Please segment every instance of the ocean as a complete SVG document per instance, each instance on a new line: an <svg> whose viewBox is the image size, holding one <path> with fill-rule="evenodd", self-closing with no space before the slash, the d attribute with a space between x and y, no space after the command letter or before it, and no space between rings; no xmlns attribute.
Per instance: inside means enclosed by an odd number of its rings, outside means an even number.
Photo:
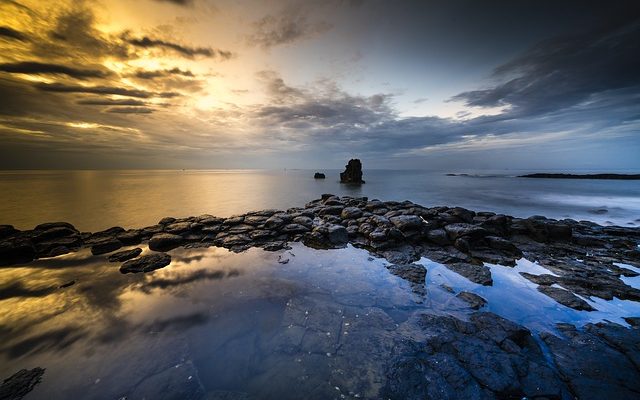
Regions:
<svg viewBox="0 0 640 400"><path fill-rule="evenodd" d="M77 171L0 171L0 224L10 224L20 229L29 229L40 223L50 221L66 221L85 231L96 231L115 226L134 228L152 225L165 216L182 217L205 214L225 217L253 210L273 208L279 209L300 206L324 193L375 198L383 200L409 200L425 206L459 206L478 211L490 211L521 217L541 215L557 219L568 218L593 221L605 225L640 226L640 181L572 180L519 178L512 172L489 173L464 176L449 176L445 173L407 170L364 170L365 184L360 186L339 184L339 170L324 170L327 176L324 180L313 180L314 170L119 170L97 171Z"/></svg>

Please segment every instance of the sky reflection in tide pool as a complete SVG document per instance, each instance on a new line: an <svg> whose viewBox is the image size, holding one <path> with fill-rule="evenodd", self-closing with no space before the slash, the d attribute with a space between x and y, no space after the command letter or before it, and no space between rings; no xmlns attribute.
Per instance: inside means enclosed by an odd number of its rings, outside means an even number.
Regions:
<svg viewBox="0 0 640 400"><path fill-rule="evenodd" d="M375 397L384 382L385 370L395 344L411 333L414 313L427 312L465 318L472 310L440 285L447 284L457 291L470 290L488 299L487 309L537 331L552 330L555 322L583 323L606 319L622 323L621 316L640 315L640 303L596 300L590 303L600 310L592 313L571 310L538 292L535 285L521 277L518 272L551 273L537 265L521 259L516 268L491 266L494 287L478 286L440 265L423 258L420 262L428 268L426 296L413 293L409 284L387 272L384 260L370 257L367 252L350 247L331 251L314 250L295 243L290 250L271 253L254 248L238 255L221 248L172 250L172 265L148 274L120 274L117 263L109 264L104 256L92 257L88 251L33 262L27 266L0 269L0 377L7 377L22 368L46 367L44 379L25 400L82 398L103 399L179 398L183 399L244 398L294 398ZM73 286L58 288L73 280Z"/></svg>

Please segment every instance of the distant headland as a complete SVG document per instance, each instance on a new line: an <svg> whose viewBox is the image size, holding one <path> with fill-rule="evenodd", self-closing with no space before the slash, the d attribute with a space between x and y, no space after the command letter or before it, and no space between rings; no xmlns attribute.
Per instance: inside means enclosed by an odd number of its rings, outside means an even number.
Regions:
<svg viewBox="0 0 640 400"><path fill-rule="evenodd" d="M532 174L521 175L517 177L528 178L534 178L557 179L589 179L612 180L640 180L640 174L617 174L613 173L595 174L576 174L554 173L534 173Z"/></svg>

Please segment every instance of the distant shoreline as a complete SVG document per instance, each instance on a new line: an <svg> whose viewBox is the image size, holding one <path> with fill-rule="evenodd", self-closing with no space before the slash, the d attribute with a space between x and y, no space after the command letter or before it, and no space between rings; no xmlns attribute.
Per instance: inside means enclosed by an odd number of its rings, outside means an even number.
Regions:
<svg viewBox="0 0 640 400"><path fill-rule="evenodd" d="M555 179L586 179L609 180L640 180L640 174L617 174L613 173L595 174L575 174L553 173L534 173L532 174L521 175L517 177L526 178L532 178Z"/></svg>

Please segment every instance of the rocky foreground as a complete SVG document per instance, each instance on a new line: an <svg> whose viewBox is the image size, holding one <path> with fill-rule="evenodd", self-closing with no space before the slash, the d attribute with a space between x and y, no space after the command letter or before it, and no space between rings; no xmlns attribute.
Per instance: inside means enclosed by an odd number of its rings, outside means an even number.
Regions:
<svg viewBox="0 0 640 400"><path fill-rule="evenodd" d="M285 211L263 210L226 218L204 215L179 219L167 217L155 225L139 229L112 228L96 233L79 232L71 224L63 222L45 223L27 231L19 231L8 225L0 225L0 265L10 265L28 262L37 258L52 257L90 247L94 255L110 253L109 262L124 262L121 272L146 272L169 265L170 255L162 253L177 247L220 246L238 252L254 247L275 251L285 248L288 242L302 241L305 245L316 248L338 248L350 243L385 258L393 264L392 272L410 277L416 273L411 263L424 256L441 263L472 281L484 285L492 285L491 271L484 263L512 266L521 256L536 262L554 273L523 276L539 285L540 291L566 306L583 310L593 310L588 303L575 295L594 296L607 300L614 299L640 301L640 291L625 284L619 276L637 276L637 272L614 265L614 262L637 265L640 261L640 228L604 227L587 221L553 220L538 216L523 219L487 212L477 212L457 207L424 207L408 201L402 202L371 200L364 198L339 197L327 194L299 208L292 208ZM141 248L115 252L124 246L137 245L144 242L156 253L139 257Z"/></svg>
<svg viewBox="0 0 640 400"><path fill-rule="evenodd" d="M640 264L640 228L602 227L587 221L553 220L537 216L524 219L486 212L476 212L456 207L425 207L409 202L386 202L364 198L339 197L328 194L301 207L284 211L266 210L225 218L208 215L185 218L164 218L156 225L139 229L112 228L96 233L81 233L68 223L46 223L28 231L19 231L10 226L0 226L0 265L23 264L37 258L51 257L89 247L94 255L108 254L108 261L121 263L120 271L124 273L148 272L169 265L172 257L165 252L177 247L222 246L238 253L255 246L271 252L287 248L288 243L299 241L313 248L340 248L350 243L387 259L389 271L409 281L418 293L425 280L425 268L413 262L424 256L479 284L493 285L491 272L484 262L512 266L522 257L536 261L552 273L539 275L521 274L538 285L539 291L568 307L585 311L595 310L584 298L619 299L640 301L640 290L627 285L621 278L639 275L634 271L614 264ZM611 323L599 323L577 328L568 324L559 324L555 333L532 334L529 330L489 312L475 312L466 322L451 316L416 315L403 340L396 343L383 334L377 342L370 326L363 331L361 340L328 345L337 347L360 344L388 350L379 360L372 356L361 365L343 366L353 371L353 378L366 377L370 370L366 363L379 361L389 369L381 393L385 398L492 399L530 398L541 399L640 399L640 338L639 319L632 316L626 319L631 328ZM468 303L471 309L481 309L486 301L473 293L461 292L457 296ZM144 242L154 251L143 256L141 248L130 248Z"/></svg>

